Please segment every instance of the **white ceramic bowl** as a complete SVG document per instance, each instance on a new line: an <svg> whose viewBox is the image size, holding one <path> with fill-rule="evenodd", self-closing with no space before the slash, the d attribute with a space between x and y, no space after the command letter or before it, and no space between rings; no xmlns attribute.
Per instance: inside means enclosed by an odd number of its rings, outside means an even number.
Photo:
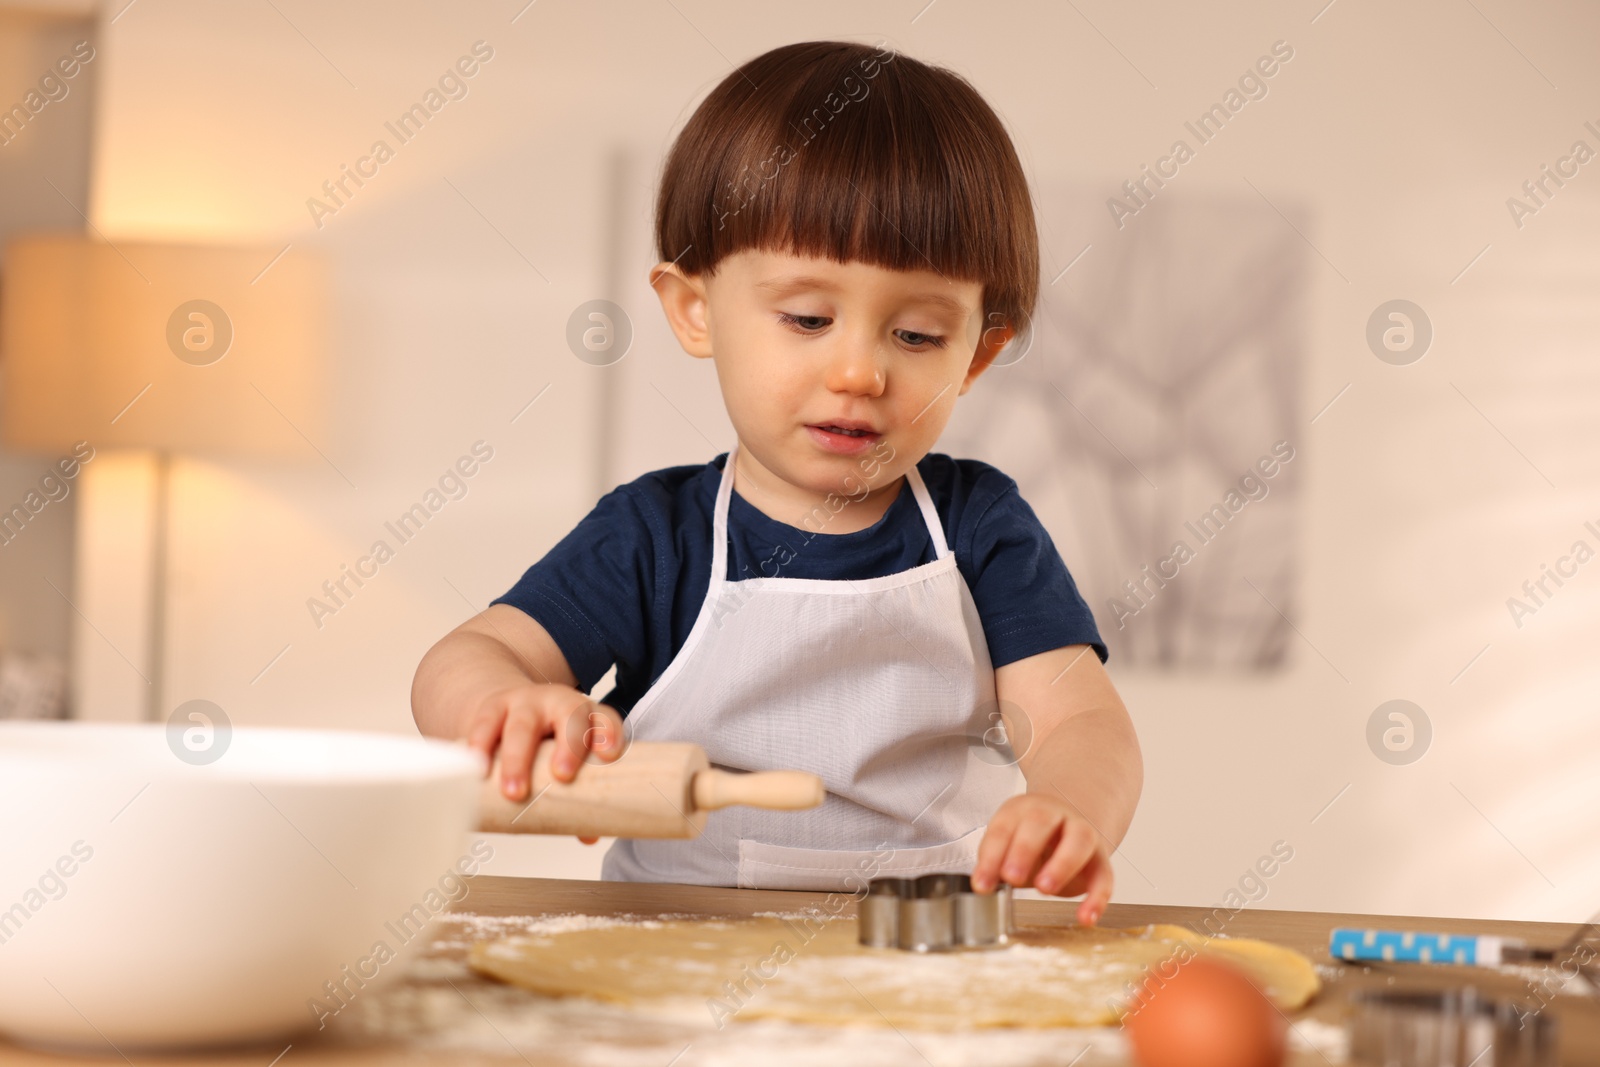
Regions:
<svg viewBox="0 0 1600 1067"><path fill-rule="evenodd" d="M415 929L464 892L459 874L477 869L470 847L480 772L476 758L461 745L388 735L240 727L232 730L227 749L212 763L196 766L177 756L164 726L68 723L0 723L0 1032L16 1041L90 1049L178 1047L266 1039L325 1021L398 971L407 952L426 940Z"/></svg>

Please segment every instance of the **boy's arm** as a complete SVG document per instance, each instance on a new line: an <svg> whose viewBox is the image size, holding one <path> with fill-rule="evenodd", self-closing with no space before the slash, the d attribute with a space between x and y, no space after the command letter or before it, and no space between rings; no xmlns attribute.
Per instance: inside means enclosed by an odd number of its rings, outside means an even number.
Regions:
<svg viewBox="0 0 1600 1067"><path fill-rule="evenodd" d="M1092 646L1075 644L1035 655L996 669L996 686L1008 738L1027 745L1017 762L1027 781L1027 791L1001 805L983 838L973 876L974 889L987 892L999 880L1065 896L1087 894L1079 909L1079 922L1096 923L1113 887L1109 854L1119 845L1132 820L1143 781L1142 757L1130 717Z"/></svg>
<svg viewBox="0 0 1600 1067"><path fill-rule="evenodd" d="M502 791L513 800L523 799L530 789L532 757L542 739L553 734L559 743L552 762L552 772L558 780L570 780L589 749L605 759L620 753L621 719L612 708L594 702L576 686L577 679L555 641L541 624L523 611L505 604L496 604L458 626L430 649L417 668L411 691L414 719L424 735L464 740L490 758L500 749Z"/></svg>

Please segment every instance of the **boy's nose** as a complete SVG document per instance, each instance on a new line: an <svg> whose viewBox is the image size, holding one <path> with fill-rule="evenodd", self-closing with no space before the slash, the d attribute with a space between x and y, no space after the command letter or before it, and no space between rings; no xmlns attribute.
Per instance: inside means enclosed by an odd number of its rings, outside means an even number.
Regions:
<svg viewBox="0 0 1600 1067"><path fill-rule="evenodd" d="M875 345L868 343L847 342L834 353L828 367L826 385L832 391L861 395L876 396L883 392L886 382L886 374Z"/></svg>

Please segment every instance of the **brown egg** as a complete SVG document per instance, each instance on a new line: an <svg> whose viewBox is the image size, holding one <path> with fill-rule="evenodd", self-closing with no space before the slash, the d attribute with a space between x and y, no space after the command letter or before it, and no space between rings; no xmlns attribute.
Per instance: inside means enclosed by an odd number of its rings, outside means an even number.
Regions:
<svg viewBox="0 0 1600 1067"><path fill-rule="evenodd" d="M1210 959L1194 958L1180 965L1153 968L1124 1020L1137 1063L1145 1067L1280 1067L1285 1057L1285 1019L1239 969Z"/></svg>

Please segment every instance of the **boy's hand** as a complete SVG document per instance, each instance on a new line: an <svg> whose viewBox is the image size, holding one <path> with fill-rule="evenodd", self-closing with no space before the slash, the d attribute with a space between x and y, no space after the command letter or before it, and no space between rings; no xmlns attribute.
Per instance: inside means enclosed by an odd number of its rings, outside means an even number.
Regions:
<svg viewBox="0 0 1600 1067"><path fill-rule="evenodd" d="M1096 925L1110 898L1113 884L1113 872L1104 843L1094 828L1063 800L1043 794L1028 793L1011 797L1001 805L987 827L971 879L974 891L989 892L1002 880L1016 888L1032 886L1045 893L1062 896L1086 894L1077 911L1077 921L1084 925Z"/></svg>
<svg viewBox="0 0 1600 1067"><path fill-rule="evenodd" d="M608 763L622 753L623 729L621 716L611 707L597 702L573 687L556 684L527 683L489 692L469 718L464 735L469 746L483 753L489 767L497 749L500 754L500 789L509 800L522 801L530 795L533 758L543 740L553 735L556 745L551 761L551 772L556 781L570 782L590 751ZM579 838L594 844L595 838Z"/></svg>

